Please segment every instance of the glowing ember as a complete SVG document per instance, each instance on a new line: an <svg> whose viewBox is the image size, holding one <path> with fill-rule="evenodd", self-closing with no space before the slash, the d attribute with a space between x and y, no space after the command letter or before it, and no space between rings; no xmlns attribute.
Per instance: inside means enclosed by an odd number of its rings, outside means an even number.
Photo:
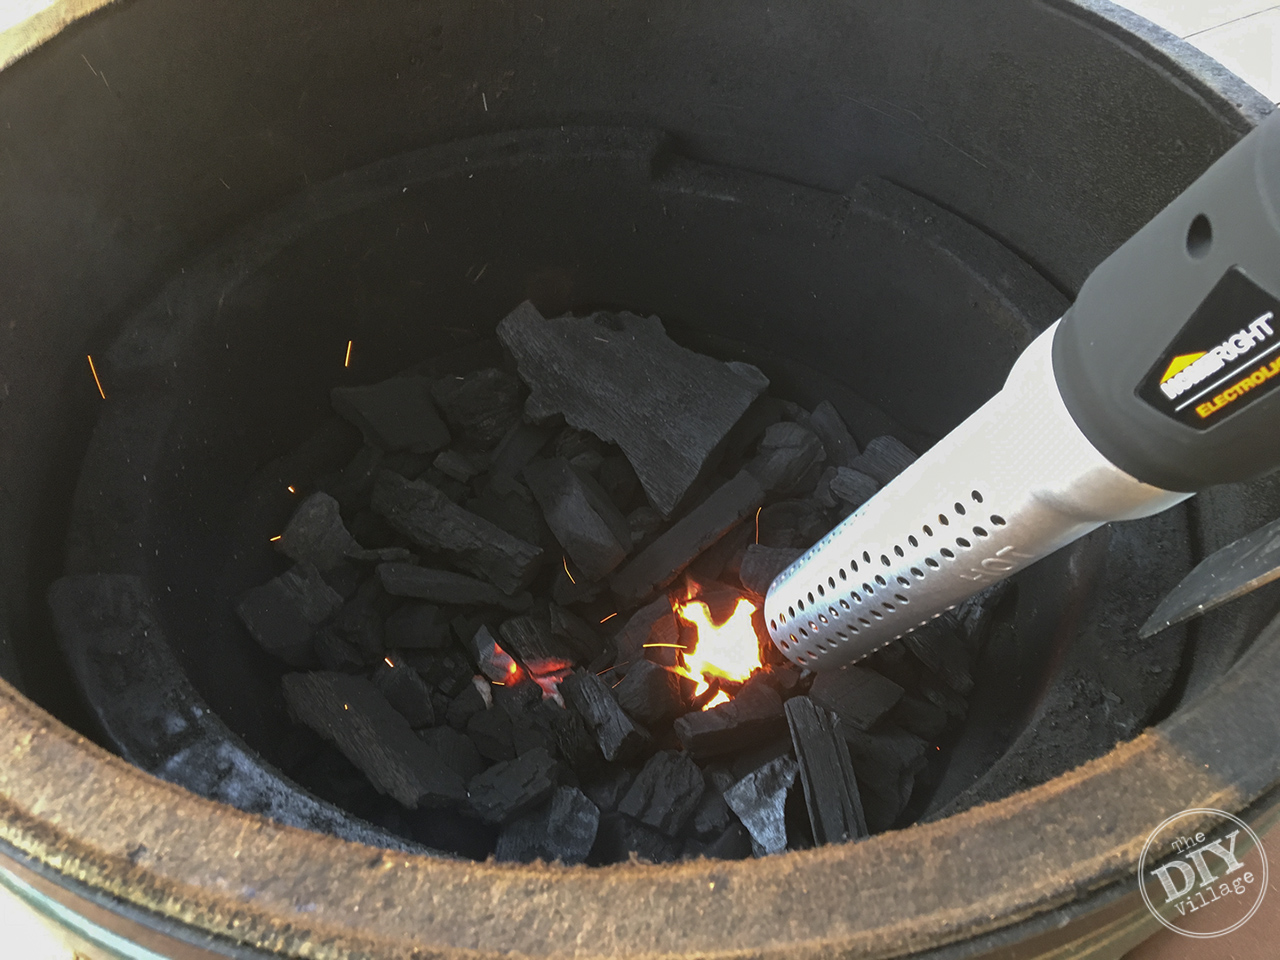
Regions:
<svg viewBox="0 0 1280 960"><path fill-rule="evenodd" d="M493 646L493 651L489 656L490 665L504 672L504 681L491 681L499 685L516 684L521 678L522 671L520 667L512 657L496 643Z"/></svg>
<svg viewBox="0 0 1280 960"><path fill-rule="evenodd" d="M526 662L530 677L538 684L542 691L543 700L550 699L555 701L559 706L564 707L564 702L558 688L560 683L572 672L573 666L570 662L557 659L546 659Z"/></svg>
<svg viewBox="0 0 1280 960"><path fill-rule="evenodd" d="M572 671L572 664L567 661L556 659L526 661L523 667L495 642L489 658L490 664L503 671L505 675L502 681L491 681L497 686L511 686L519 683L526 677L533 680L541 688L543 699L551 699L561 706L565 706L558 690L559 683Z"/></svg>
<svg viewBox="0 0 1280 960"><path fill-rule="evenodd" d="M689 674L700 683L695 696L707 689L710 677L736 682L745 681L753 671L761 667L759 656L759 641L751 618L757 607L745 598L739 598L731 615L721 624L714 623L706 602L694 600L678 605L678 616L696 629L697 639L694 647L684 652L683 659ZM728 697L722 691L708 702L707 707L726 701Z"/></svg>

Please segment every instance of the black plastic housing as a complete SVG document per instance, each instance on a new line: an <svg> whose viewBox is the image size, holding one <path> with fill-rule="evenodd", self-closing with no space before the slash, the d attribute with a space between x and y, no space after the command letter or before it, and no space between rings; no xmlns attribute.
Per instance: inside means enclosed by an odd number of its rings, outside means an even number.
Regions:
<svg viewBox="0 0 1280 960"><path fill-rule="evenodd" d="M1280 211L1280 115L1274 114L1212 165L1198 180L1094 270L1060 325L1053 346L1054 373L1066 406L1084 434L1112 463L1144 482L1170 490L1187 491L1259 477L1280 466ZM1198 370L1199 379L1172 398L1158 388L1177 364L1233 340L1244 350L1210 374L1213 358Z"/></svg>

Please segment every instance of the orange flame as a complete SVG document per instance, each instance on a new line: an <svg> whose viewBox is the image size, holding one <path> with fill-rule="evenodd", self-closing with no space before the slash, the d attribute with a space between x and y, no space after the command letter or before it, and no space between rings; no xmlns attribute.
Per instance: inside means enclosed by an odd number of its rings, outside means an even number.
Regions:
<svg viewBox="0 0 1280 960"><path fill-rule="evenodd" d="M718 624L712 620L709 608L704 601L694 600L677 605L677 614L696 629L697 639L693 648L684 652L684 664L690 676L699 682L695 697L709 687L709 678L717 678L735 682L745 681L761 664L759 657L759 640L751 619L757 608L750 600L740 596L729 618ZM729 699L722 691L706 705L711 706Z"/></svg>
<svg viewBox="0 0 1280 960"><path fill-rule="evenodd" d="M724 703L729 702L730 698L724 690L718 690L714 696L701 708L707 710Z"/></svg>

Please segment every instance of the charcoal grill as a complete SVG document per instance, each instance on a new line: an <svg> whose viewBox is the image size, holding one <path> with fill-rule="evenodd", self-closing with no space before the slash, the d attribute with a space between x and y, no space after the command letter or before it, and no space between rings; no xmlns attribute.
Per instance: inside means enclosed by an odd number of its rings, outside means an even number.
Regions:
<svg viewBox="0 0 1280 960"><path fill-rule="evenodd" d="M1099 534L1023 575L1019 612L989 652L966 732L920 824L868 840L752 862L579 868L497 866L430 856L281 777L290 741L270 666L229 622L226 597L270 574L233 560L234 530L279 507L234 498L244 477L315 424L348 340L369 381L448 339L482 333L525 296L549 312L612 305L661 314L691 347L758 364L798 402L840 395L869 430L928 445L996 390L1022 345L1058 316L1090 269L1252 126L1270 105L1187 47L1106 3L869 4L777 9L710 2L612 6L395 3L367 11L132 1L91 14L0 74L7 184L0 202L6 322L0 328L0 575L5 767L0 772L0 834L6 866L41 895L177 955L631 954L895 955L1036 955L1072 942L1112 955L1153 929L1131 877L1146 832L1185 806L1224 806L1269 824L1280 766L1270 695L1280 671L1274 588L1136 647L1137 625L1197 558L1277 514L1280 488L1273 480L1211 492L1189 509ZM66 572L131 577L143 587L148 629L86 665L56 654L43 594ZM107 612L136 627L136 609Z"/></svg>

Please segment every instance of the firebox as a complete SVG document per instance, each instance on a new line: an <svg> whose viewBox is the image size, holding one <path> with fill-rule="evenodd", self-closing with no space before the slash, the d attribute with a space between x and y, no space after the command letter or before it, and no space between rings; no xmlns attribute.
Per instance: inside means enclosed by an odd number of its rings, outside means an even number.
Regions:
<svg viewBox="0 0 1280 960"><path fill-rule="evenodd" d="M728 667L707 636L744 617L773 570L995 392L1021 348L1062 313L1088 271L1254 124L1270 105L1185 46L1107 3L806 5L394 3L375 11L129 1L87 16L0 74L6 169L0 213L6 321L0 328L0 552L6 765L0 779L4 863L52 896L176 955L689 954L1033 955L1087 940L1109 956L1152 930L1132 878L1143 836L1174 811L1218 805L1267 823L1280 770L1269 694L1280 668L1274 588L1144 641L1137 626L1197 559L1277 513L1275 480L1211 491L1190 507L1097 532L972 604L939 636L878 656L841 688L768 660ZM683 430L685 448L645 460L624 430L593 426L546 382L589 380L595 342L627 337L648 351L613 384L633 422ZM694 382L720 384L687 429L657 373L687 362ZM865 803L837 830L811 781L843 764ZM408 783L387 757L392 742L443 757L458 780ZM610 842L547 846L538 824L580 823L587 801ZM571 328L585 342L552 362L543 349ZM377 643L361 648L366 611L375 609ZM693 436L727 409L721 434Z"/></svg>

